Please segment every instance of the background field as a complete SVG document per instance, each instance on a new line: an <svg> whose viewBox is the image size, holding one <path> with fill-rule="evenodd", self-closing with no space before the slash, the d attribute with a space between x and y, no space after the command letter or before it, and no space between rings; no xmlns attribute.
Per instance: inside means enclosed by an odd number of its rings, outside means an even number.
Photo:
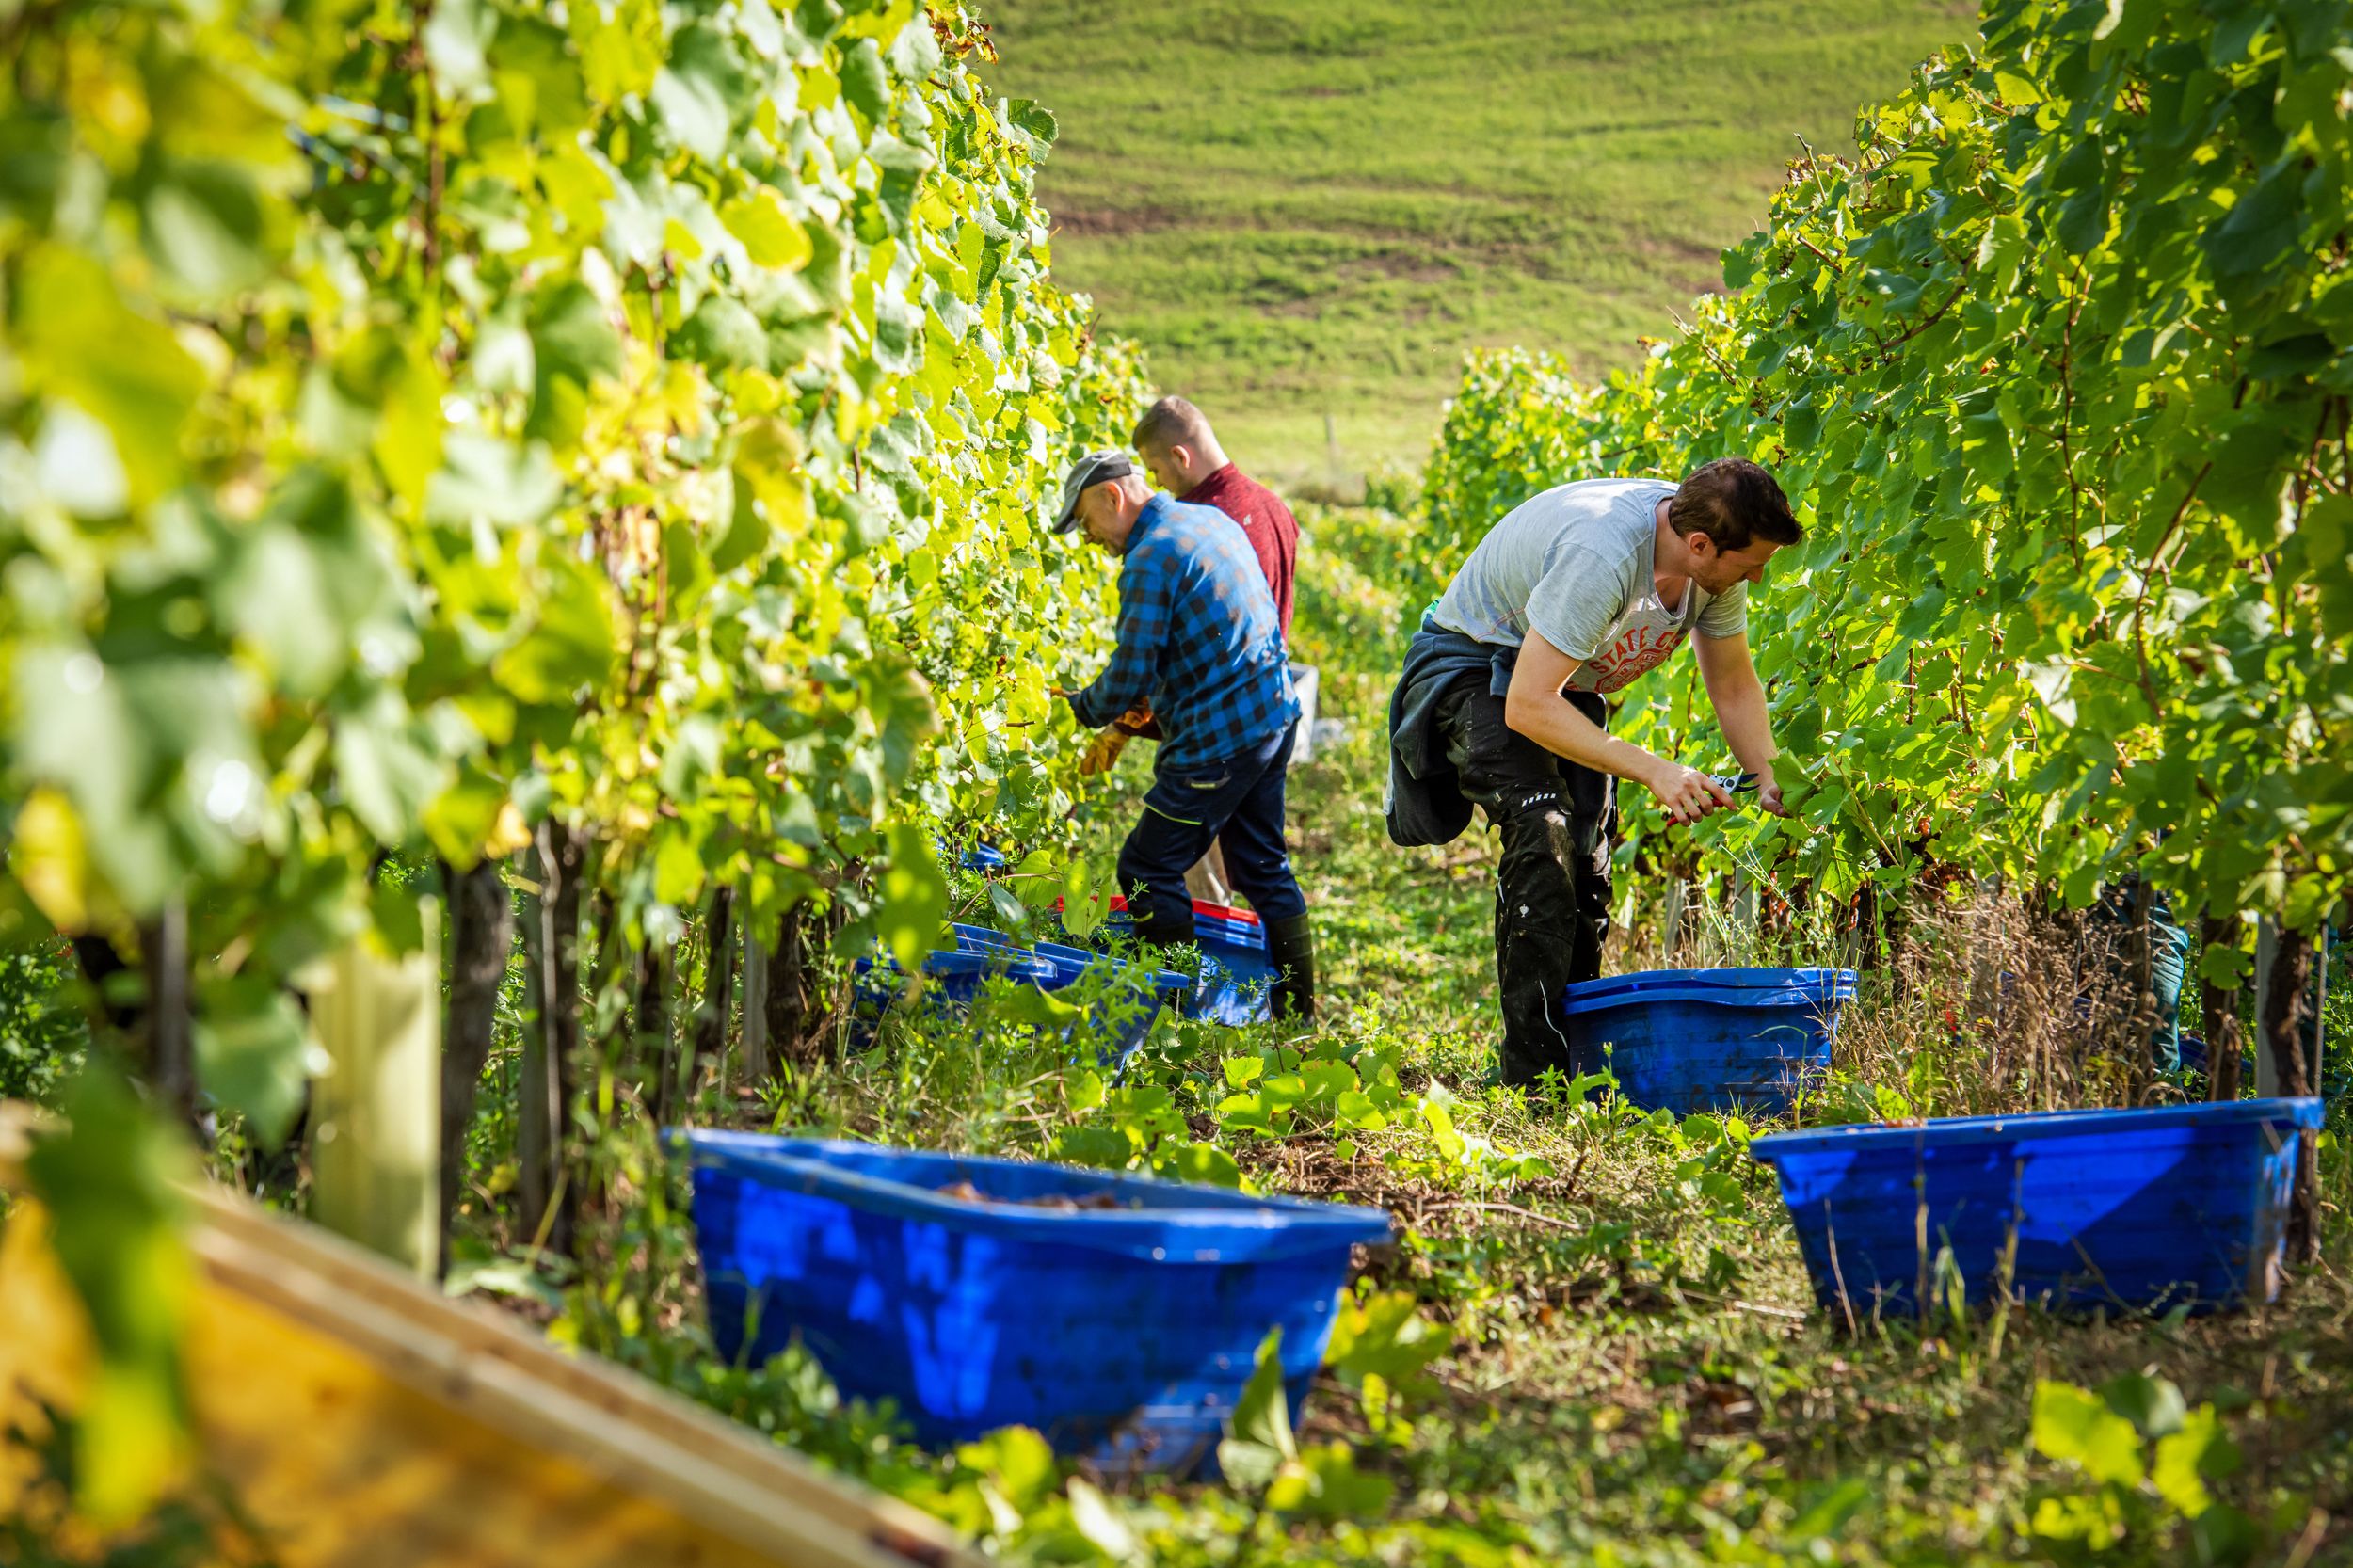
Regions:
<svg viewBox="0 0 2353 1568"><path fill-rule="evenodd" d="M991 10L1003 59L992 78L1003 92L1038 98L1059 115L1063 136L1040 185L1057 227L1053 268L1064 286L1093 293L1108 326L1146 344L1158 382L1210 408L1239 459L1294 487L1419 464L1465 348L1516 344L1562 350L1595 374L1634 357L1636 338L1672 330L1672 311L1718 281L1717 251L1762 223L1767 197L1803 136L1822 151L1849 151L1855 105L1892 94L1919 56L1971 31L1974 8L1923 0L1288 0L1158 8L1078 0L1003 0ZM1325 441L1327 413L1338 440L1337 475Z"/></svg>

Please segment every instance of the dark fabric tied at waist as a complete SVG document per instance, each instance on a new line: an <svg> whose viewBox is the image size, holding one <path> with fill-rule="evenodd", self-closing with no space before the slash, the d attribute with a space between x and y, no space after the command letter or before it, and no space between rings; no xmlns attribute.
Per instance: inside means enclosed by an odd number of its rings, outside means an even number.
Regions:
<svg viewBox="0 0 2353 1568"><path fill-rule="evenodd" d="M1507 694L1519 651L1517 646L1488 644L1441 627L1426 616L1409 648L1388 709L1391 755L1384 811L1391 841L1401 846L1449 843L1470 824L1474 808L1463 793L1436 719L1440 697L1457 682L1484 674L1491 696Z"/></svg>

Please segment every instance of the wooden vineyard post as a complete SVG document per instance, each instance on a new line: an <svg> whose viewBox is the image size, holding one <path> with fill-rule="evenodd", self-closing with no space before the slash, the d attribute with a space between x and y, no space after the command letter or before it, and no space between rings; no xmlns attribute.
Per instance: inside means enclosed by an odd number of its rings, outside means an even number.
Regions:
<svg viewBox="0 0 2353 1568"><path fill-rule="evenodd" d="M2274 922L2267 916L2259 921L2254 962L2254 1019L2257 1038L2255 1055L2255 1096L2271 1097L2281 1095L2276 1067L2268 1046L2268 1023L2272 986L2271 972L2275 961L2278 931Z"/></svg>
<svg viewBox="0 0 2353 1568"><path fill-rule="evenodd" d="M704 995L692 1024L692 1050L685 1061L684 1105L691 1109L705 1064L722 1082L725 1071L725 1049L734 989L733 889L722 887L713 895L706 923Z"/></svg>
<svg viewBox="0 0 2353 1568"><path fill-rule="evenodd" d="M493 1043L497 1000L513 948L513 906L497 860L486 858L468 871L447 872L452 912L447 1014L441 1067L440 1161L440 1214L439 1251L446 1261L452 1222L462 1189L466 1134L472 1117L478 1083Z"/></svg>
<svg viewBox="0 0 2353 1568"><path fill-rule="evenodd" d="M520 1226L526 1235L536 1236L546 1213L555 1174L551 1157L557 1117L552 1079L548 1069L544 1021L543 883L526 880L517 918L523 945L523 990L520 1012L521 1034L517 1090L517 1198ZM531 868L537 873L536 850Z"/></svg>
<svg viewBox="0 0 2353 1568"><path fill-rule="evenodd" d="M838 901L821 913L807 900L792 905L776 921L764 969L766 995L766 1041L772 1064L779 1060L797 1062L827 1050L826 1039L839 1020L838 1012L847 998L824 992L824 959L846 915Z"/></svg>
<svg viewBox="0 0 2353 1568"><path fill-rule="evenodd" d="M2316 1092L2308 1071L2304 1037L2313 948L2312 939L2297 930L2280 930L2275 934L2261 1017L2262 1036L2259 1062L2269 1062L2275 1093L2296 1098ZM2298 1133L2299 1144L2288 1225L2287 1251L2292 1261L2310 1262L2316 1256L2318 1234L2316 1134L2308 1131Z"/></svg>
<svg viewBox="0 0 2353 1568"><path fill-rule="evenodd" d="M678 940L657 943L648 931L637 954L635 999L632 1017L635 1032L635 1050L647 1105L657 1127L669 1123L681 1069L676 1056L681 1051L677 1019L673 1016L678 982Z"/></svg>
<svg viewBox="0 0 2353 1568"><path fill-rule="evenodd" d="M744 955L742 1012L743 1042L741 1065L742 1082L755 1089L764 1084L769 1073L769 1052L767 1005L769 952L761 938L756 921L746 917L741 923Z"/></svg>
<svg viewBox="0 0 2353 1568"><path fill-rule="evenodd" d="M141 955L146 974L145 1040L148 1075L156 1096L184 1128L196 1126L197 1089L188 962L187 913L185 904L175 897L140 933Z"/></svg>
<svg viewBox="0 0 2353 1568"><path fill-rule="evenodd" d="M2308 939L2307 986L2299 1057L2303 1064L2303 1081L2310 1086L2304 1093L2319 1094L2324 1045L2321 1024L2326 996L2326 968L2329 948L2326 924ZM2259 929L2255 964L2255 1015L2260 1040L2266 1039L2272 992L2272 981L2280 935L2275 923L2265 919ZM2264 1097L2294 1093L2283 1087L2278 1067L2266 1044L2257 1050L2256 1096Z"/></svg>
<svg viewBox="0 0 2353 1568"><path fill-rule="evenodd" d="M2210 1101L2234 1101L2242 1096L2242 1043L2239 1018L2245 992L2243 985L2227 993L2211 984L2203 990L2202 1032L2206 1044L2206 1067ZM2203 946L2236 945L2238 921L2208 912L2202 919L2201 934Z"/></svg>
<svg viewBox="0 0 2353 1568"><path fill-rule="evenodd" d="M2327 996L2327 976L2331 947L2329 924L2324 920L2313 935L2310 1008L2306 1031L2306 1055L2308 1080L2314 1096L2326 1093L2324 1077L2326 1038L2324 1022Z"/></svg>
<svg viewBox="0 0 2353 1568"><path fill-rule="evenodd" d="M826 918L814 914L808 902L792 904L776 922L773 941L763 968L766 996L765 1035L771 1059L798 1060L811 1038L824 1023L824 999L814 994L819 958L831 927Z"/></svg>
<svg viewBox="0 0 2353 1568"><path fill-rule="evenodd" d="M440 981L439 904L427 899L421 911L424 939L418 951L406 956L386 953L372 934L363 935L328 961L324 978L311 988L312 1020L332 1065L313 1088L313 1219L427 1278L436 1272L440 1224L439 1146Z"/></svg>
<svg viewBox="0 0 2353 1568"><path fill-rule="evenodd" d="M578 1045L580 884L585 856L583 845L568 826L552 819L541 824L536 835L537 893L533 902L530 951L536 1005L524 1040L519 1120L519 1193L522 1225L536 1240L544 1232L551 1250L568 1254L571 1239L568 1207L559 1202L566 1118L568 1112L570 1074Z"/></svg>

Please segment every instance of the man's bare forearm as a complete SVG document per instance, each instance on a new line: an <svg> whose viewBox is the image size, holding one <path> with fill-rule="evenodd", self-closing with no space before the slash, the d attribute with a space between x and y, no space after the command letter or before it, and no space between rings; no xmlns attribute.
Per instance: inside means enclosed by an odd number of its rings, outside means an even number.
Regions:
<svg viewBox="0 0 2353 1568"><path fill-rule="evenodd" d="M1769 710L1761 684L1752 673L1744 680L1736 675L1725 683L1732 688L1720 696L1710 693L1721 730L1733 753L1743 768L1753 773L1766 771L1780 752L1772 736Z"/></svg>
<svg viewBox="0 0 2353 1568"><path fill-rule="evenodd" d="M1584 766L1632 781L1644 782L1661 760L1637 745L1609 735L1563 697L1540 696L1523 699L1515 694L1506 701L1506 726L1556 755Z"/></svg>

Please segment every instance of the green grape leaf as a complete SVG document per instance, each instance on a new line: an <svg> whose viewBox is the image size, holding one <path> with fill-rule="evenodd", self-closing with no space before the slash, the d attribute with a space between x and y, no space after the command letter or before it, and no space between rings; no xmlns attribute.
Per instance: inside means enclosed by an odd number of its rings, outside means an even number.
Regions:
<svg viewBox="0 0 2353 1568"><path fill-rule="evenodd" d="M889 104L889 81L880 48L872 38L859 40L843 52L840 76L844 99L862 116L870 127L881 123Z"/></svg>
<svg viewBox="0 0 2353 1568"><path fill-rule="evenodd" d="M1006 121L1026 137L1032 145L1032 155L1041 158L1051 149L1058 136L1058 122L1052 112L1035 101L1024 97L1007 100L1004 108Z"/></svg>
<svg viewBox="0 0 2353 1568"><path fill-rule="evenodd" d="M2113 1412L2100 1397L2074 1386L2044 1380L2035 1386L2030 1437L2035 1450L2048 1458L2074 1464L2094 1480L2128 1486L2137 1486L2146 1475L2141 1437L2128 1419Z"/></svg>
<svg viewBox="0 0 2353 1568"><path fill-rule="evenodd" d="M2181 1431L2189 1410L2178 1387L2168 1380L2138 1373L2122 1375L2101 1385L2098 1391L2109 1409L2128 1419L2144 1438L2165 1437Z"/></svg>
<svg viewBox="0 0 2353 1568"><path fill-rule="evenodd" d="M760 185L720 208L722 225L744 244L752 262L761 267L797 271L810 262L815 250L806 230L793 216L772 186Z"/></svg>
<svg viewBox="0 0 2353 1568"><path fill-rule="evenodd" d="M1189 1143L1160 1152L1154 1160L1155 1173L1166 1178L1197 1182L1231 1189L1243 1189L1246 1184L1239 1164L1230 1153L1213 1144Z"/></svg>
<svg viewBox="0 0 2353 1568"><path fill-rule="evenodd" d="M876 933L903 968L912 971L920 967L923 954L938 937L948 906L948 891L926 832L910 823L892 824L888 835L888 863L879 879L881 901L876 919Z"/></svg>
<svg viewBox="0 0 2353 1568"><path fill-rule="evenodd" d="M1229 1482L1249 1491L1265 1491L1285 1464L1299 1458L1289 1418L1289 1398L1279 1351L1283 1333L1279 1327L1271 1330L1257 1349L1254 1370L1229 1415L1226 1437L1218 1444L1220 1469Z"/></svg>
<svg viewBox="0 0 2353 1568"><path fill-rule="evenodd" d="M769 370L770 343L763 324L742 302L724 295L714 294L707 297L672 339L673 351L715 372L745 367Z"/></svg>
<svg viewBox="0 0 2353 1568"><path fill-rule="evenodd" d="M150 499L175 484L182 471L182 430L206 383L205 374L163 323L127 309L101 265L86 256L53 247L34 248L19 264L16 308L10 326L14 344L36 389L55 391L109 429L135 503Z"/></svg>
<svg viewBox="0 0 2353 1568"><path fill-rule="evenodd" d="M426 489L425 509L428 519L469 526L478 521L518 528L537 522L554 507L562 493L562 483L545 448L535 443L525 446L476 434L452 433L446 440L443 468L434 475Z"/></svg>
<svg viewBox="0 0 2353 1568"><path fill-rule="evenodd" d="M1288 1467L1268 1486L1267 1505L1280 1512L1328 1521L1377 1516L1387 1510L1394 1496L1394 1484L1385 1477L1365 1474L1358 1469L1354 1452L1346 1442L1337 1440L1305 1449L1296 1464Z"/></svg>
<svg viewBox="0 0 2353 1568"><path fill-rule="evenodd" d="M1429 1320L1410 1291L1391 1291L1369 1295L1355 1303L1344 1300L1325 1352L1324 1365L1344 1380L1358 1385L1368 1377L1378 1377L1396 1387L1405 1386L1451 1348L1452 1329Z"/></svg>
<svg viewBox="0 0 2353 1568"><path fill-rule="evenodd" d="M392 691L378 690L358 706L336 715L333 725L333 751L337 780L346 803L364 829L379 843L397 845L408 842L426 805L445 787L450 766L434 748L429 731L410 717Z"/></svg>
<svg viewBox="0 0 2353 1568"><path fill-rule="evenodd" d="M141 203L142 232L149 252L181 288L199 298L216 298L252 284L264 270L262 202L247 171L233 165L188 162L171 165L152 182Z"/></svg>
<svg viewBox="0 0 2353 1568"><path fill-rule="evenodd" d="M489 46L499 28L499 12L486 0L435 0L420 34L438 90L462 99L487 80Z"/></svg>
<svg viewBox="0 0 2353 1568"><path fill-rule="evenodd" d="M662 122L677 141L699 158L715 162L725 154L735 118L747 111L758 82L737 55L728 35L712 23L696 23L680 28L671 39L669 56L654 80L651 100Z"/></svg>
<svg viewBox="0 0 2353 1568"><path fill-rule="evenodd" d="M2202 1404L2195 1412L2185 1412L2179 1429L2158 1439L2151 1479L2165 1503L2185 1517L2195 1519L2206 1512L2214 1501L2205 1482L2235 1473L2241 1462L2238 1448L2222 1428L2220 1419L2212 1404Z"/></svg>
<svg viewBox="0 0 2353 1568"><path fill-rule="evenodd" d="M584 282L563 280L540 291L534 298L527 322L535 355L535 395L528 433L543 439L562 440L572 437L573 404L596 376L618 376L622 368L621 340L600 302Z"/></svg>
<svg viewBox="0 0 2353 1568"><path fill-rule="evenodd" d="M279 1147L305 1105L310 1076L323 1064L324 1057L311 1038L304 1014L287 992L248 982L209 990L195 1027L194 1039L200 1080L207 1092L225 1107L242 1115L264 1147Z"/></svg>
<svg viewBox="0 0 2353 1568"><path fill-rule="evenodd" d="M609 677L618 654L607 586L586 565L566 557L543 560L544 590L527 633L499 655L492 664L493 677L506 692L523 703L568 703L580 689L599 686Z"/></svg>

